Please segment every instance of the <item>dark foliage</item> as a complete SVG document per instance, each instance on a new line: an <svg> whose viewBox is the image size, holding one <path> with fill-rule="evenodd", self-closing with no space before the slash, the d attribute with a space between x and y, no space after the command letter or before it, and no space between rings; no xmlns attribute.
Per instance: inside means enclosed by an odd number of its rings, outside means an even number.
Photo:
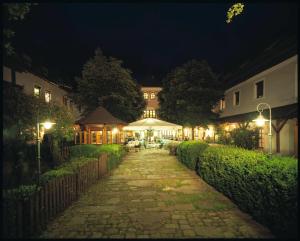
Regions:
<svg viewBox="0 0 300 241"><path fill-rule="evenodd" d="M217 116L211 111L216 102L221 98L223 93L222 89L222 85L218 80L217 76L213 73L210 67L206 61L191 60L182 66L178 67L169 73L163 81L163 89L158 95L160 103L159 115L166 120L188 126L205 125L216 119Z"/></svg>
<svg viewBox="0 0 300 241"><path fill-rule="evenodd" d="M131 71L121 66L123 62L122 61L112 57L106 57L98 47L95 52L95 56L88 61L83 67L81 78L77 78L76 81L78 85L78 90L75 99L78 105L83 107L86 113L92 111L100 105L104 107L115 116L120 119L129 122L133 121L141 116L146 103L145 102L140 87L131 75Z"/></svg>
<svg viewBox="0 0 300 241"><path fill-rule="evenodd" d="M208 146L208 144L202 141L184 141L177 146L177 157L179 160L181 162L189 168L193 170L197 169L196 168L196 165L199 158L199 157Z"/></svg>
<svg viewBox="0 0 300 241"><path fill-rule="evenodd" d="M258 221L270 228L274 234L280 237L296 238L298 226L297 223L297 198L298 172L297 168L298 160L290 157L282 157L274 156L270 158L263 153L235 147L208 147L200 157L198 172L203 179L230 198L243 210L249 213Z"/></svg>

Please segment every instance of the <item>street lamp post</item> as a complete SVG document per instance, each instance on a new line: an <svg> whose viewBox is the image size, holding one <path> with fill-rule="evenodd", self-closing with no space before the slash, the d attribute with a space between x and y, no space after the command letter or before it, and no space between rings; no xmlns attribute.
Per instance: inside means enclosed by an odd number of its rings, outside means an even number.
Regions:
<svg viewBox="0 0 300 241"><path fill-rule="evenodd" d="M261 127L264 126L266 120L263 116L262 113L264 109L263 110L263 106L266 106L269 110L269 134L268 132L269 140L269 155L272 155L272 123L271 112L271 108L269 104L265 103L259 103L257 106L257 111L259 112L259 116L253 121L255 121L257 126Z"/></svg>
<svg viewBox="0 0 300 241"><path fill-rule="evenodd" d="M43 125L45 129L49 129L51 128L54 123L55 125L55 123L48 121L41 123L39 122L39 118L37 121L37 134L36 132L37 138L37 154L38 170L38 186L40 183L41 167L41 165L40 160L41 162L40 145L41 141L40 136L40 125Z"/></svg>

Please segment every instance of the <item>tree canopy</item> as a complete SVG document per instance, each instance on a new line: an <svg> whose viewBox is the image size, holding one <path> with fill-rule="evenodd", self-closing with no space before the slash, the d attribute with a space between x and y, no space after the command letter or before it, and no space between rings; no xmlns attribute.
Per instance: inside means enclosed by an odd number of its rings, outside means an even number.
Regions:
<svg viewBox="0 0 300 241"><path fill-rule="evenodd" d="M95 56L90 59L83 67L81 78L76 78L77 86L77 92L75 95L75 100L79 106L83 107L85 113L93 110L100 105L105 108L118 118L128 122L134 121L142 115L145 104L140 86L137 83L131 76L131 71L123 67L122 66L122 61L116 58L104 56L100 48L97 48L95 52Z"/></svg>
<svg viewBox="0 0 300 241"><path fill-rule="evenodd" d="M166 120L184 125L193 127L197 125L207 125L216 118L216 114L212 112L212 109L218 100L222 97L223 93L221 86L216 75L212 71L210 67L206 61L191 60L183 65L176 68L167 75L163 81L163 89L158 95L160 103L159 115Z"/></svg>
<svg viewBox="0 0 300 241"><path fill-rule="evenodd" d="M15 36L14 26L16 22L17 22L24 19L26 15L30 12L30 7L31 9L32 5L37 5L37 3L6 3L4 4L3 5L3 23L4 27L3 32L3 38L5 54L10 55L14 54L14 49L12 45L11 44L11 38Z"/></svg>

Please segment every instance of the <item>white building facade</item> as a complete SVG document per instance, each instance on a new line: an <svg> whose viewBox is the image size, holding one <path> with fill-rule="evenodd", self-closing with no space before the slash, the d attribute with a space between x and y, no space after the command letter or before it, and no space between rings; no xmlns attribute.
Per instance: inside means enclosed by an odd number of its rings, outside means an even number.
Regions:
<svg viewBox="0 0 300 241"><path fill-rule="evenodd" d="M11 68L3 66L3 81L11 83L15 81L16 85L20 86L23 90L25 94L30 95L35 95L42 99L46 102L51 102L59 106L66 106L74 115L75 119L79 118L81 114L77 107L73 102L70 97L71 92L71 88L69 87L59 85L29 72L12 72Z"/></svg>
<svg viewBox="0 0 300 241"><path fill-rule="evenodd" d="M223 98L218 105L217 109L219 110L221 121L227 124L229 129L235 128L239 122L249 122L249 126L255 125L252 121L258 114L257 109L257 105L263 102L269 104L272 110L272 153L280 153L284 155L291 155L298 156L298 120L297 116L298 102L298 56L294 55L285 60L246 79L241 81L227 89ZM262 137L261 146L267 152L269 147L268 130L268 125L265 125L261 132ZM264 109L263 114L266 119L269 119L269 109Z"/></svg>

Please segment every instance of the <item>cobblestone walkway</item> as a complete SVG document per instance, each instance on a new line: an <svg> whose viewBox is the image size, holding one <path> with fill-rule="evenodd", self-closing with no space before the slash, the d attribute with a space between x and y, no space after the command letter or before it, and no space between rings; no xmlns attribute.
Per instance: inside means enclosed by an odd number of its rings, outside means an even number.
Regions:
<svg viewBox="0 0 300 241"><path fill-rule="evenodd" d="M196 238L268 238L272 236L268 230L254 221L250 216L242 212L227 198L206 183L193 172L178 162L174 156L169 156L166 150L144 150L136 153L129 153L117 169L113 171L112 175L100 181L94 185L65 211L48 225L48 229L42 234L40 238Z"/></svg>

